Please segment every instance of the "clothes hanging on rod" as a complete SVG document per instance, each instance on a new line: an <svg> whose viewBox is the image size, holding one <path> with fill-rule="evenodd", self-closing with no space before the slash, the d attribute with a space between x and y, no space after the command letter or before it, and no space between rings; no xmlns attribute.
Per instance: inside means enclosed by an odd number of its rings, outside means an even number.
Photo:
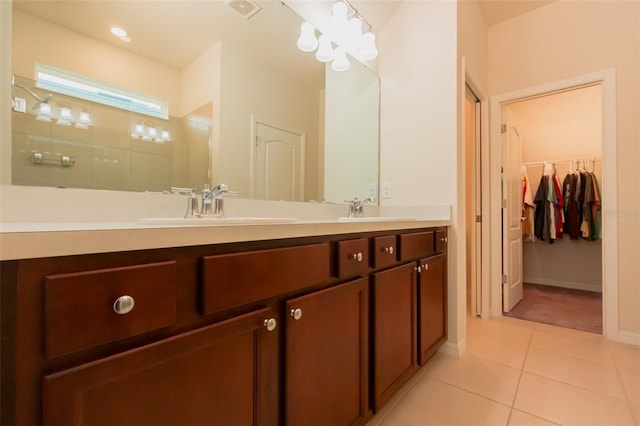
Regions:
<svg viewBox="0 0 640 426"><path fill-rule="evenodd" d="M533 201L534 205L534 238L529 238L524 229L523 236L526 240L540 239L553 244L556 239L562 238L564 234L568 234L571 239L584 239L593 241L599 239L600 235L601 220L600 216L601 202L600 186L594 171L596 158L590 160L558 160L554 162L523 163L523 217L526 221L526 203L525 199L526 191L525 175L527 166L543 166L543 173ZM556 162L569 162L569 170L561 185L557 173ZM591 171L585 170L590 165Z"/></svg>
<svg viewBox="0 0 640 426"><path fill-rule="evenodd" d="M522 231L524 240L534 241L534 205L531 186L526 171L526 166L522 166L522 173L523 193L522 200L522 209L523 227Z"/></svg>

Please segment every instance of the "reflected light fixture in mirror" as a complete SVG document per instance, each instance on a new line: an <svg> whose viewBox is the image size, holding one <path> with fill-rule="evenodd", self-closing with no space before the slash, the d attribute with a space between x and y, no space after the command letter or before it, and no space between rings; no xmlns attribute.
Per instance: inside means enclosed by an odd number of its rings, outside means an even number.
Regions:
<svg viewBox="0 0 640 426"><path fill-rule="evenodd" d="M332 6L332 15L325 29L325 34L321 34L318 41L315 34L315 28L308 22L304 22L301 26L301 31L297 43L301 51L311 52L317 49L315 57L322 62L332 62L332 70L337 71L345 71L351 66L345 52L350 53L360 60L367 61L374 59L379 54L375 44L375 36L371 30L371 26L347 0L339 0ZM367 32L363 34L362 29L362 24L366 24ZM332 44L336 45L335 50Z"/></svg>

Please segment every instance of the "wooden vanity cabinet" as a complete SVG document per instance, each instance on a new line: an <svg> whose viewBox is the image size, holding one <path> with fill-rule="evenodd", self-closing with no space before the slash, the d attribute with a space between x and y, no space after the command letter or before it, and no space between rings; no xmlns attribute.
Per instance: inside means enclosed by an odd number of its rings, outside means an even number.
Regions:
<svg viewBox="0 0 640 426"><path fill-rule="evenodd" d="M162 426L210 424L215 425L277 425L277 333L266 325L270 319L274 321L275 313L269 309L263 309L94 362L45 376L43 387L43 425L48 426L73 425L147 425Z"/></svg>
<svg viewBox="0 0 640 426"><path fill-rule="evenodd" d="M420 365L424 365L447 339L447 256L446 252L448 239L446 230L437 230L435 244L435 255L420 260L418 271L418 315L419 329L418 340Z"/></svg>
<svg viewBox="0 0 640 426"><path fill-rule="evenodd" d="M100 425L128 424L141 426L209 424L232 425L364 425L389 400L446 338L446 256L437 242L446 243L446 230L417 229L408 231L331 235L290 239L10 261L0 264L1 283L2 377L0 423L19 426ZM125 294L136 300L130 312L120 312L114 302ZM419 258L421 268L428 266L419 279L416 272Z"/></svg>
<svg viewBox="0 0 640 426"><path fill-rule="evenodd" d="M287 425L351 425L364 424L369 416L368 402L369 324L368 278L361 278L343 284L286 301L285 376L285 417Z"/></svg>
<svg viewBox="0 0 640 426"><path fill-rule="evenodd" d="M373 349L373 407L375 413L401 388L418 369L417 356L417 315L416 264L413 262L372 274L373 301L372 305Z"/></svg>

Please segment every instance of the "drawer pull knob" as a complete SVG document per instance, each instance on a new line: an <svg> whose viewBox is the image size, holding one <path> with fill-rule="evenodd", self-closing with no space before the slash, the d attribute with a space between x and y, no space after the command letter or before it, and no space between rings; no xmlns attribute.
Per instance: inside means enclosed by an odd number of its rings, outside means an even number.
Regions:
<svg viewBox="0 0 640 426"><path fill-rule="evenodd" d="M385 250L385 253L392 255L394 253L394 249L393 246L388 246L390 247L385 247L384 252Z"/></svg>
<svg viewBox="0 0 640 426"><path fill-rule="evenodd" d="M299 308L295 308L297 309L292 309L290 312L291 317L292 317L296 320L300 320L302 316L302 310Z"/></svg>
<svg viewBox="0 0 640 426"><path fill-rule="evenodd" d="M424 264L422 267L425 271L429 269L429 265L428 264Z"/></svg>
<svg viewBox="0 0 640 426"><path fill-rule="evenodd" d="M123 295L116 299L113 305L113 310L118 314L123 315L129 313L134 307L135 303L134 298L128 295Z"/></svg>
<svg viewBox="0 0 640 426"><path fill-rule="evenodd" d="M419 265L414 269L418 272L416 273L421 273L421 266Z"/></svg>
<svg viewBox="0 0 640 426"><path fill-rule="evenodd" d="M361 262L363 258L363 254L361 252L357 252L359 253L353 254L351 255L352 259L358 262Z"/></svg>
<svg viewBox="0 0 640 426"><path fill-rule="evenodd" d="M441 237L441 241L445 243L449 242L448 241L448 237Z"/></svg>
<svg viewBox="0 0 640 426"><path fill-rule="evenodd" d="M264 325L268 332L269 330L270 332L275 330L277 325L277 322L275 318L264 319Z"/></svg>

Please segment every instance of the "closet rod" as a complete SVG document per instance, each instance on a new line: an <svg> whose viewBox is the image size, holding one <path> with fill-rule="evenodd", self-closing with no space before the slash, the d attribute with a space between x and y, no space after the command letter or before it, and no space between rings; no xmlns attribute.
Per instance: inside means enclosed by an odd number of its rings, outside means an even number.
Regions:
<svg viewBox="0 0 640 426"><path fill-rule="evenodd" d="M523 166L544 165L545 163L549 164L554 163L573 162L578 161L601 161L601 159L593 157L591 158L575 158L573 159L555 160L539 161L535 162L531 162L521 163L522 167Z"/></svg>

